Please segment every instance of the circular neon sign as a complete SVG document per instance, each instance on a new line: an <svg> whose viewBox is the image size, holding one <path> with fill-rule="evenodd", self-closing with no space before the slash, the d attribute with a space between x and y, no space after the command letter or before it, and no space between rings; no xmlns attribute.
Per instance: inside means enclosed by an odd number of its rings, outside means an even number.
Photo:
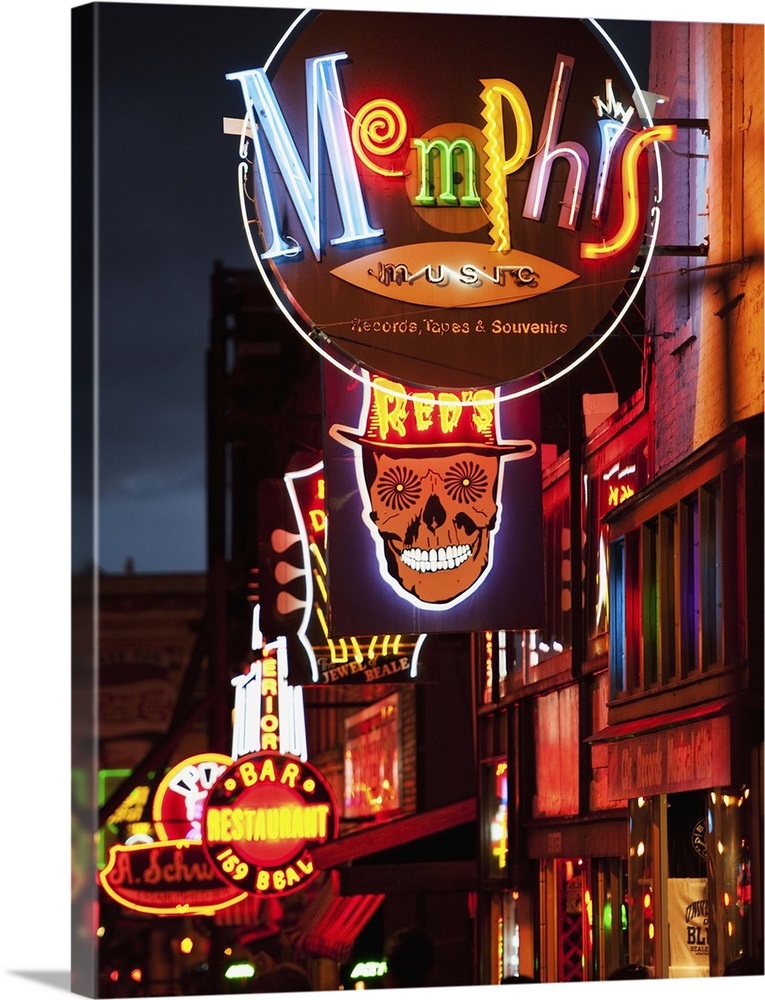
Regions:
<svg viewBox="0 0 765 1000"><path fill-rule="evenodd" d="M205 851L211 865L226 882L244 891L265 895L282 895L302 889L319 874L311 855L312 848L335 838L338 827L338 816L333 793L320 772L307 762L280 754L259 752L240 758L222 773L206 800L202 822L202 835Z"/></svg>
<svg viewBox="0 0 765 1000"><path fill-rule="evenodd" d="M595 349L621 320L643 281L646 267L634 269L641 252L649 259L656 241L660 176L657 144L675 137L671 126L652 127L631 71L596 23L576 19L328 11L301 17L270 61L275 65L228 74L242 89L246 110L241 146L240 197L253 256L290 323L326 357L358 378L358 365L413 384L461 388L495 385L544 370L545 378L524 393L567 372ZM649 160L656 164L651 189Z"/></svg>
<svg viewBox="0 0 765 1000"><path fill-rule="evenodd" d="M152 817L159 839L163 841L181 839L201 841L201 821L205 800L218 778L232 762L232 757L220 753L208 752L190 756L170 769L158 785L153 802Z"/></svg>

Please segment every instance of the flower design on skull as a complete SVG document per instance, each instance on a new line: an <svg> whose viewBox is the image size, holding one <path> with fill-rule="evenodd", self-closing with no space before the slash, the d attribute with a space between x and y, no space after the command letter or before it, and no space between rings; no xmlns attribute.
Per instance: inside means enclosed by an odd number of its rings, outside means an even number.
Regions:
<svg viewBox="0 0 765 1000"><path fill-rule="evenodd" d="M421 492L421 484L419 479L412 470L401 466L394 466L382 475L378 484L378 495L384 504L398 511L412 507L419 500Z"/></svg>
<svg viewBox="0 0 765 1000"><path fill-rule="evenodd" d="M448 602L471 587L486 570L489 562L491 536L497 522L497 485L500 461L496 454L443 454L409 455L404 459L379 452L367 454L366 477L372 520L382 540L389 574L408 592L424 602L435 604Z"/></svg>
<svg viewBox="0 0 765 1000"><path fill-rule="evenodd" d="M444 487L451 498L461 503L469 502L473 503L486 492L489 482L486 472L473 461L459 461L446 474L444 478Z"/></svg>

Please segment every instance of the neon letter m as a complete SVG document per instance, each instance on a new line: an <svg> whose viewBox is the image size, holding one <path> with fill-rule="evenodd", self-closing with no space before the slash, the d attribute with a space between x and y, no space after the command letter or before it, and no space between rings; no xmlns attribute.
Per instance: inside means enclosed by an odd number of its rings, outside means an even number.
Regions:
<svg viewBox="0 0 765 1000"><path fill-rule="evenodd" d="M347 53L339 52L306 61L306 92L309 157L309 175L306 171L264 69L255 69L226 75L228 80L240 80L247 111L252 123L253 140L263 188L264 200L272 232L272 245L262 256L271 257L296 254L296 248L284 241L280 231L274 206L271 175L266 171L259 130L265 135L316 259L320 259L322 242L319 161L319 123L322 129L343 226L343 234L329 242L334 245L382 236L383 230L372 228L368 220L352 148L336 64L347 57ZM257 118L261 129L254 127Z"/></svg>

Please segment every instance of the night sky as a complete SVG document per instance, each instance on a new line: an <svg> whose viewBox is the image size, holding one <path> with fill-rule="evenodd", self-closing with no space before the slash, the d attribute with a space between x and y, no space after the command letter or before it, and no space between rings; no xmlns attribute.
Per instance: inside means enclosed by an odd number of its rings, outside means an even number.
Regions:
<svg viewBox="0 0 765 1000"><path fill-rule="evenodd" d="M131 4L105 4L100 28L100 297L100 521L98 563L106 573L122 572L128 557L138 572L201 570L205 567L204 367L209 325L209 279L216 259L229 267L253 267L241 224L237 194L238 138L222 133L222 119L244 114L240 86L225 79L226 73L262 65L297 13L295 9ZM644 53L647 32L633 25L629 33L620 33L633 53Z"/></svg>
<svg viewBox="0 0 765 1000"><path fill-rule="evenodd" d="M238 137L223 134L222 119L244 115L240 86L225 79L226 73L262 65L296 14L294 10L106 4L101 21L101 275L101 485L99 565L107 572L121 572L127 556L133 559L136 571L201 570L205 565L205 401L205 354L209 333L209 280L216 259L231 267L254 267L243 232L237 194Z"/></svg>

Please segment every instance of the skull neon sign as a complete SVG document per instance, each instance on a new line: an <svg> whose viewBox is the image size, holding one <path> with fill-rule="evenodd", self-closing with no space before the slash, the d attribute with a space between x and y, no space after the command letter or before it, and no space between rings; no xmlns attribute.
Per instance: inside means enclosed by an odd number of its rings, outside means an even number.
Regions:
<svg viewBox="0 0 765 1000"><path fill-rule="evenodd" d="M373 378L363 431L334 425L329 434L355 451L360 491L366 500L365 521L376 541L381 570L392 586L420 607L451 607L473 592L492 566L494 537L502 515L500 500L504 462L532 457L537 447L531 439L503 439L498 428L496 390L483 389L454 392L409 389L384 377Z"/></svg>

